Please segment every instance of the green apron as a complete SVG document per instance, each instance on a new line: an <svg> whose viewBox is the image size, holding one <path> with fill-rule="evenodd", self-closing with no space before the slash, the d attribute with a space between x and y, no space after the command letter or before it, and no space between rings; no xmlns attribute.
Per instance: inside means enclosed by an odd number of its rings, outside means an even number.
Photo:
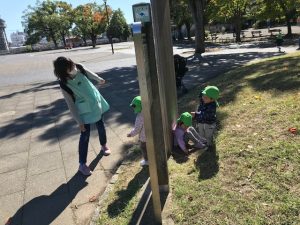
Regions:
<svg viewBox="0 0 300 225"><path fill-rule="evenodd" d="M89 81L87 77L81 73L78 73L73 80L67 80L67 85L73 92L75 99L75 105L78 111L80 118L84 124L89 124L94 123L98 121L102 118L102 114L109 110L109 105L93 84Z"/></svg>

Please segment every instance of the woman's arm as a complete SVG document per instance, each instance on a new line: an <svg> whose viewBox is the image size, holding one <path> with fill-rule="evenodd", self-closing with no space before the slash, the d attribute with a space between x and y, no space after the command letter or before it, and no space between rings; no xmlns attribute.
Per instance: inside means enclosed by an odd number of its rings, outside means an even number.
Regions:
<svg viewBox="0 0 300 225"><path fill-rule="evenodd" d="M72 96L64 90L62 89L61 88L62 93L67 104L73 118L79 125L83 124L83 122L81 120L76 107L74 102Z"/></svg>
<svg viewBox="0 0 300 225"><path fill-rule="evenodd" d="M105 80L104 79L100 77L96 74L90 70L83 66L83 67L86 72L89 79L94 80L101 84L104 84L105 82Z"/></svg>

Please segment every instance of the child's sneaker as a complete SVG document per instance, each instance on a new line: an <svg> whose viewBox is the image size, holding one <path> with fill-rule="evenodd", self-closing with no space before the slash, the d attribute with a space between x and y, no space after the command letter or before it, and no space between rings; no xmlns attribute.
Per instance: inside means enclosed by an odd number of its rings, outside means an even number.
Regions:
<svg viewBox="0 0 300 225"><path fill-rule="evenodd" d="M148 166L149 165L148 161L143 159L143 160L140 161L140 165L143 166Z"/></svg>
<svg viewBox="0 0 300 225"><path fill-rule="evenodd" d="M206 144L204 144L200 142L199 142L195 145L193 146L198 149L202 149L206 147Z"/></svg>
<svg viewBox="0 0 300 225"><path fill-rule="evenodd" d="M92 172L89 167L85 164L81 165L80 165L78 170L84 175L86 176L90 176L92 173Z"/></svg>
<svg viewBox="0 0 300 225"><path fill-rule="evenodd" d="M103 155L106 156L110 155L111 153L110 149L105 145L103 147L102 145L101 152L103 152Z"/></svg>

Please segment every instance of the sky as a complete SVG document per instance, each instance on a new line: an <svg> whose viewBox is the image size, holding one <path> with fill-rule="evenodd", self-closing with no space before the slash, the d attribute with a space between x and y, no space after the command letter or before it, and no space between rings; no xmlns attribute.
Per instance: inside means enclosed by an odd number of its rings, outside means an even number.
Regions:
<svg viewBox="0 0 300 225"><path fill-rule="evenodd" d="M0 18L6 22L6 29L5 29L8 40L10 41L10 34L17 31L24 31L21 23L22 19L23 11L27 9L28 5L35 6L36 4L36 0L0 0ZM132 23L133 21L132 9L132 5L137 3L144 2L150 2L150 0L107 0L107 4L114 10L120 8L123 12L127 23ZM72 4L73 7L83 4L94 2L96 0L62 0L68 3ZM98 0L96 1L99 5L104 4L102 0Z"/></svg>

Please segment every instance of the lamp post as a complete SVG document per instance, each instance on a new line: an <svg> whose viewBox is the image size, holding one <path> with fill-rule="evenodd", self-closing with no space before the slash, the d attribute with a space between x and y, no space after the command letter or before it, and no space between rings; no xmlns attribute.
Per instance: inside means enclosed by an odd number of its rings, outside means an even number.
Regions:
<svg viewBox="0 0 300 225"><path fill-rule="evenodd" d="M106 30L106 33L109 39L110 45L111 43L112 54L114 54L113 42L112 39L111 35L108 36L108 32ZM109 24L109 18L108 13L107 6L106 2L107 4L107 0L103 0L105 5L106 14L107 18L107 24Z"/></svg>

